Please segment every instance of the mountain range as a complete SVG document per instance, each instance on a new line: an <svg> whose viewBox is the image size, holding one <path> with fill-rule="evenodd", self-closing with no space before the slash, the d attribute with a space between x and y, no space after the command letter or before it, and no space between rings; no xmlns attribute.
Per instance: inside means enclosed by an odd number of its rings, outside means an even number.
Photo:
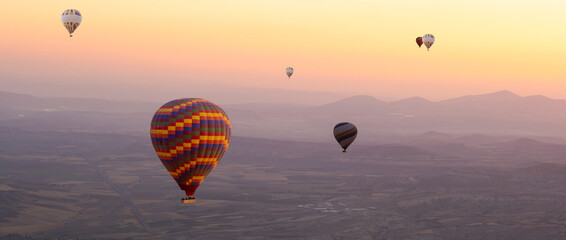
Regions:
<svg viewBox="0 0 566 240"><path fill-rule="evenodd" d="M501 91L487 94L466 96L440 101L431 101L418 97L389 102L379 100L371 96L358 95L319 105L314 105L291 103L256 103L226 104L222 105L230 117L234 127L232 132L238 136L322 142L334 141L330 137L333 126L339 122L346 121L354 123L359 129L359 138L366 142L385 142L396 137L411 136L433 131L451 134L475 134L548 137L566 137L566 100L552 99L542 96L532 96L522 97L508 91ZM69 98L43 98L22 94L0 92L0 124L5 127L34 128L50 128L72 131L124 131L145 134L153 113L163 103L149 102L124 102L95 99Z"/></svg>

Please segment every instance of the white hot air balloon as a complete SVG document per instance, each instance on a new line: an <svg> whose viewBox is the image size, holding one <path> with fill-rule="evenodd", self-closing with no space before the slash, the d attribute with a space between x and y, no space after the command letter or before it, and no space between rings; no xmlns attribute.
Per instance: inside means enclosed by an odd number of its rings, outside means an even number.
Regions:
<svg viewBox="0 0 566 240"><path fill-rule="evenodd" d="M287 76L288 76L290 80L290 78L294 72L294 69L291 67L287 67L285 71Z"/></svg>
<svg viewBox="0 0 566 240"><path fill-rule="evenodd" d="M77 29L80 24L82 20L82 16L80 12L78 10L74 9L66 9L61 16L61 20L64 26L68 31L70 35L71 38L73 33L76 29Z"/></svg>
<svg viewBox="0 0 566 240"><path fill-rule="evenodd" d="M425 34L422 38L422 40L424 44L427 48L427 50L428 52L431 46L432 46L435 41L435 37L431 34Z"/></svg>

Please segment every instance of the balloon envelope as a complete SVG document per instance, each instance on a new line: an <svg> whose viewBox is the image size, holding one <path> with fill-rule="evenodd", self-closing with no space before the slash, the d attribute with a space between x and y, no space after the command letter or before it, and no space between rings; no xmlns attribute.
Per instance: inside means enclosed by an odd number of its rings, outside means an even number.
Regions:
<svg viewBox="0 0 566 240"><path fill-rule="evenodd" d="M287 76L288 76L290 80L290 78L294 72L294 69L291 67L287 67L285 71Z"/></svg>
<svg viewBox="0 0 566 240"><path fill-rule="evenodd" d="M431 34L426 34L422 37L424 45L427 47L427 51L428 51L435 41L435 37Z"/></svg>
<svg viewBox="0 0 566 240"><path fill-rule="evenodd" d="M418 43L419 48L422 46L423 42L422 37L417 37L416 40L417 45Z"/></svg>
<svg viewBox="0 0 566 240"><path fill-rule="evenodd" d="M157 110L152 119L150 133L152 142L156 152L162 163L181 189L185 191L187 196L192 196L205 178L217 165L228 147L231 134L231 125L228 116L218 105L203 99L195 98L186 98L170 101Z"/></svg>
<svg viewBox="0 0 566 240"><path fill-rule="evenodd" d="M355 125L351 123L347 122L342 122L335 125L333 132L335 138L344 150L343 152L346 152L346 150L349 146L354 141L357 136L357 129Z"/></svg>
<svg viewBox="0 0 566 240"><path fill-rule="evenodd" d="M63 12L61 16L61 20L64 26L68 31L71 37L72 37L73 32L77 29L80 24L82 20L82 16L80 12L78 10L74 9L68 9Z"/></svg>

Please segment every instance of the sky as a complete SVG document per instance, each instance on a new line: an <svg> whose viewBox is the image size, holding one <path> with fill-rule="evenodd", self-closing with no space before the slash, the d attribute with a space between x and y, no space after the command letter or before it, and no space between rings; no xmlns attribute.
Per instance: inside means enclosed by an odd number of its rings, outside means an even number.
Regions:
<svg viewBox="0 0 566 240"><path fill-rule="evenodd" d="M559 0L409 0L374 1L370 0L217 0L198 1L178 0L158 1L136 0L89 1L75 0L31 0L27 1L4 1L0 10L0 90L47 96L77 96L128 99L139 99L154 92L166 98L168 92L175 89L248 87L366 94L387 99L397 99L418 96L433 100L505 90L509 90L521 95L541 94L554 98L566 98L566 68L563 64L566 53L566 31L562 31L566 18L566 2ZM67 8L75 8L82 12L83 21L71 39L61 23L60 14ZM437 40L429 51L416 45L415 37L433 33ZM289 81L283 71L289 66L295 67L295 73Z"/></svg>

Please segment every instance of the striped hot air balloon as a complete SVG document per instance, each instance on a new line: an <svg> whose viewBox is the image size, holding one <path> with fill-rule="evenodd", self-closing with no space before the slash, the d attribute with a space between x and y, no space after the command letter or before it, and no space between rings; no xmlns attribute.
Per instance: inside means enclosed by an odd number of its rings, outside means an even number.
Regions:
<svg viewBox="0 0 566 240"><path fill-rule="evenodd" d="M434 44L435 40L435 37L431 34L425 34L422 38L424 44L427 48L427 51L429 51L430 47Z"/></svg>
<svg viewBox="0 0 566 240"><path fill-rule="evenodd" d="M342 122L335 125L333 132L335 138L343 149L343 152L346 152L346 150L349 146L354 141L357 136L357 129L355 125L351 123L347 122Z"/></svg>
<svg viewBox="0 0 566 240"><path fill-rule="evenodd" d="M418 43L419 48L422 46L423 42L422 37L417 37L416 40L417 45Z"/></svg>
<svg viewBox="0 0 566 240"><path fill-rule="evenodd" d="M162 163L181 189L185 191L188 198L181 199L184 202L192 202L195 198L191 197L206 177L217 165L228 147L231 134L231 125L228 116L218 105L200 98L185 98L171 101L165 104L154 114L150 129L151 139L156 152Z"/></svg>
<svg viewBox="0 0 566 240"><path fill-rule="evenodd" d="M80 12L78 10L74 9L68 9L63 12L61 16L61 20L64 26L68 31L70 35L71 38L73 33L76 29L77 29L80 24L82 20L82 16Z"/></svg>

